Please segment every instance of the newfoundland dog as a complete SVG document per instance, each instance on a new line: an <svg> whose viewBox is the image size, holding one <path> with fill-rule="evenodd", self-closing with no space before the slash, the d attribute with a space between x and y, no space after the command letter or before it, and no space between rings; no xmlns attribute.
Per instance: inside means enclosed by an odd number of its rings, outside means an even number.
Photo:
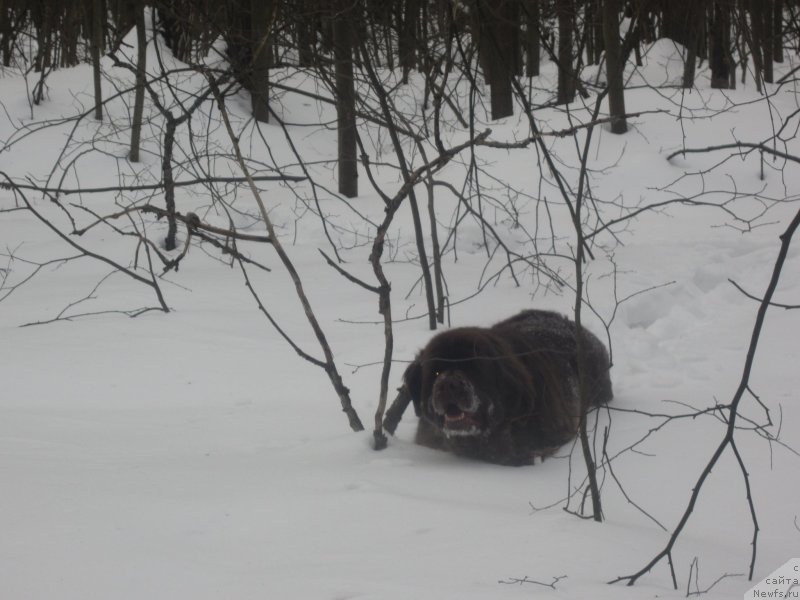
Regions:
<svg viewBox="0 0 800 600"><path fill-rule="evenodd" d="M546 456L575 436L582 411L577 361L577 329L574 322L557 313L539 310L526 310L489 328L465 327L448 330L433 337L406 369L398 396L386 414L385 427L392 434L408 403L412 401L419 420L416 439L419 444L494 463L508 465L532 464L536 456ZM602 342L586 329L581 328L585 373L586 401L590 407L612 400L608 353Z"/></svg>

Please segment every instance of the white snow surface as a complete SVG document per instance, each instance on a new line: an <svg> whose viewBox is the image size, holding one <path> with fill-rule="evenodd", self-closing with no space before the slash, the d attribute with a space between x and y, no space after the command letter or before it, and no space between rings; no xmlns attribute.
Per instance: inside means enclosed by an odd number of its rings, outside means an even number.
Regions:
<svg viewBox="0 0 800 600"><path fill-rule="evenodd" d="M480 463L414 445L415 418L410 409L384 452L371 449L371 422L377 404L384 333L375 296L345 280L322 261L317 250L331 251L319 221L292 192L310 198L310 186L261 185L286 249L297 266L367 432L351 433L325 372L298 357L257 309L237 267L228 267L213 248L193 246L179 269L161 282L171 311L131 317L105 311L156 305L151 290L117 273L92 292L111 267L88 258L45 266L26 284L5 295L39 263L76 253L25 211L0 213L3 279L0 313L0 598L11 600L305 599L678 598L727 574L703 598L738 598L754 584L747 580L753 530L742 475L730 448L716 466L672 555L679 589L675 591L664 560L632 587L607 582L637 571L665 546L669 534L635 508L632 500L671 531L681 516L697 478L724 435L725 425L712 415L674 420L613 461L614 476L602 470L604 523L581 519L561 509L585 472L578 450L567 447L542 463L520 469ZM610 328L616 408L655 413L683 413L730 402L740 378L758 305L727 281L732 278L756 297L764 293L783 232L798 207L800 165L765 158L763 180L758 156L736 157L711 171L730 151L665 159L671 151L739 140L757 142L799 105L794 87L771 87L768 102L748 84L727 92L709 90L707 73L701 72L696 90L634 88L626 96L629 112L662 110L632 118L630 133L619 137L597 127L590 152L592 193L607 221L622 214L619 208L684 196L717 203L733 187L743 196L728 208L754 217L766 202L771 208L750 232L719 208L674 205L646 213L596 240L596 259L587 264L589 298L598 314L608 321L622 298ZM759 526L756 580L800 553L800 424L798 389L800 311L773 308L768 311L750 386L770 412L782 445L742 429L735 438L750 477ZM453 325L488 325L528 307L571 313L575 299L570 288L545 287L520 265L518 286L507 272L474 294L505 262L499 250L488 270L479 226L466 219L445 262ZM158 140L147 141L143 162L132 166L125 158L127 135L86 118L76 130L81 138L104 134L94 154L68 150L50 183L68 187L113 185L137 172L145 182L160 179ZM392 283L396 360L409 360L430 336L423 314L410 213L404 205L390 231L386 267ZM91 105L91 70L81 67L52 73L46 103L30 109L23 77L8 69L0 80L0 140L10 141L17 128L80 112ZM359 197L346 204L326 189L318 192L349 271L373 283L368 257L370 229L357 213L378 221L384 209L362 170ZM273 98L306 160L318 181L335 190L336 131L311 124L332 118L332 108L293 93ZM481 149L496 197L509 193L504 184L549 199L560 254L574 250L568 215L552 186L540 191L536 152ZM312 355L321 355L285 272L270 246L242 243L243 250L273 270L248 272L275 319ZM43 129L0 152L0 170L17 180L46 178L55 163L72 123ZM295 161L279 125L261 126L272 156L247 120L248 98L243 95L228 103L249 158L282 167ZM615 456L663 421L641 413L600 413L597 448L607 426L609 455ZM630 81L668 84L679 70L670 44L658 42ZM77 241L131 266L136 243L98 226ZM774 301L800 303L800 240L794 240ZM520 223L549 252L549 224L533 198L519 197ZM177 207L224 227L229 217L209 209L209 200L180 188ZM110 193L61 197L94 211L110 214L128 200ZM489 217L510 245L530 254L532 242L499 211ZM241 189L235 223L261 234L250 193ZM525 137L527 122L517 116L490 125L496 140ZM184 162L176 178L192 178L200 168L241 176L232 161L199 165ZM576 146L567 138L547 141L573 167L565 170L575 185ZM34 205L69 233L67 219L39 194L27 193ZM443 187L437 208L442 228L449 224L455 204ZM541 110L542 128L553 130L570 126L562 113ZM395 101L413 107L422 94L413 84L396 92ZM461 156L440 175L460 182L468 156ZM763 411L750 395L742 403L742 413L762 423ZM387 162L393 159L388 141L362 123ZM27 327L20 325L49 320L90 292L64 315L99 314ZM570 262L553 258L549 262L570 283L574 276ZM605 340L602 322L587 309L584 323ZM400 186L395 170L378 171L388 191ZM287 71L285 80L312 90L314 81ZM0 210L17 206L13 193L0 188ZM112 119L123 119L129 109L117 100L108 107ZM800 156L800 143L790 137L782 150ZM589 112L577 102L572 118L586 122ZM392 389L398 385L404 362L392 368ZM549 86L554 72L546 69L539 85ZM212 143L225 145L224 131L217 130ZM108 62L109 75L130 81ZM466 140L464 132L452 132L451 143ZM151 235L166 226L150 220Z"/></svg>

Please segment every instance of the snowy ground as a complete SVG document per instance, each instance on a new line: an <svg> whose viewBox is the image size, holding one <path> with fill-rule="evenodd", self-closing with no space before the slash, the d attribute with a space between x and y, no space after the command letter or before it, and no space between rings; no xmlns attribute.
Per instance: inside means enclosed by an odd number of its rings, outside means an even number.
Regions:
<svg viewBox="0 0 800 600"><path fill-rule="evenodd" d="M238 272L216 261L213 249L193 248L184 263L163 285L172 313L149 312L135 319L112 313L27 327L19 325L52 319L69 304L86 297L110 268L87 259L47 267L0 303L0 597L8 600L348 598L683 598L693 558L698 557L700 591L727 573L705 598L739 598L752 584L747 581L752 529L742 479L732 453L726 454L711 476L674 556L680 591L674 591L664 562L631 588L606 582L640 569L665 544L668 534L627 502L608 472L604 477L604 524L581 520L563 511L563 499L580 478L581 462L569 450L533 467L512 468L476 463L413 445L414 417L408 413L386 451L373 452L370 433L351 433L325 374L296 356L257 310ZM632 131L621 138L597 130L591 156L594 196L626 206L673 197L663 187L688 197L706 190L703 200L720 201L724 189L782 200L746 234L720 209L673 205L659 213L646 213L599 244L613 253L620 306L611 326L615 407L676 414L729 401L738 383L757 307L727 281L733 278L755 296L763 292L778 249L778 237L798 207L800 168L768 160L762 181L758 157L736 158L704 176L682 176L717 165L727 152L666 160L678 148L766 139L773 123L798 108L796 91L786 85L765 102L749 86L729 93L711 92L704 77L697 91L634 89L627 94L628 110L668 110L631 119ZM319 259L317 248L329 248L318 219L306 213L287 187L266 186L266 199L328 335L356 407L368 427L377 402L379 367L383 337L374 297L344 280ZM724 424L708 416L672 422L612 464L628 496L671 531L682 512L697 477L724 433ZM800 459L794 451L742 430L736 438L750 474L760 527L756 580L800 553ZM769 311L751 384L770 411L783 444L800 450L798 311ZM506 274L478 295L452 307L452 324L488 324L533 305L571 312L573 293L543 290L528 274L518 288ZM30 263L74 254L27 212L0 213L0 233L5 281L0 297L34 269ZM362 194L349 209L327 193L320 202L336 224L347 268L372 282L363 236L370 233L355 211L378 220L383 208L362 173ZM305 349L319 353L286 276L271 250L252 244L246 250L273 268L270 274L251 273L270 308ZM407 206L391 233L398 260L388 264L397 316L421 314L424 302L417 286L418 269L406 261L414 249ZM53 126L0 152L0 169L16 179L48 173L63 142L66 128ZM331 116L330 109L286 93L282 108L308 161L335 157L335 131L300 125ZM445 267L452 301L475 293L486 261L478 228L466 221L459 235L457 262L448 254ZM78 101L89 105L90 72L82 67L52 74L49 101L34 110L34 122L75 113ZM151 291L117 274L68 314L154 305ZM105 153L78 158L64 185L112 185L130 169L112 138ZM481 152L496 178L536 195L539 176L533 152ZM6 71L0 81L0 139L8 140L19 123L32 123L22 78ZM601 427L610 424L609 450L613 456L662 421L640 415L616 412L601 415ZM591 302L605 320L615 311L613 266L608 254L601 251L589 268ZM648 68L630 80L663 84L680 71L667 45L657 44L648 56ZM397 323L395 357L407 361L430 335L422 319ZM796 305L800 299L799 239L790 252L775 301ZM132 246L105 228L80 240L129 264ZM292 162L279 126L264 128L279 164ZM526 134L516 117L491 125L499 140ZM560 251L570 249L566 214L553 200ZM521 222L529 232L537 230L535 202L520 198ZM499 214L496 221L507 239L530 251L530 243ZM83 206L109 213L114 199L111 194L82 197ZM740 214L755 214L764 201L743 197L730 205ZM157 146L152 145L143 176L159 178ZM37 207L64 227L67 223L46 201L32 194ZM557 151L575 165L575 147L569 139L556 142ZM181 193L178 207L197 209L208 201ZM319 164L315 175L334 189L333 170ZM564 116L542 114L547 129L565 127ZM13 194L0 189L0 209L14 207ZM748 398L743 412L761 420L757 403ZM440 219L447 225L453 202L442 199ZM246 97L232 110L244 124ZM602 335L602 323L587 314L588 326ZM786 151L800 155L800 143L790 138ZM600 205L607 219L616 217L614 205ZM569 262L551 262L569 278ZM252 152L269 161L255 137ZM401 362L393 370L392 385L399 383ZM238 205L253 210L246 191Z"/></svg>

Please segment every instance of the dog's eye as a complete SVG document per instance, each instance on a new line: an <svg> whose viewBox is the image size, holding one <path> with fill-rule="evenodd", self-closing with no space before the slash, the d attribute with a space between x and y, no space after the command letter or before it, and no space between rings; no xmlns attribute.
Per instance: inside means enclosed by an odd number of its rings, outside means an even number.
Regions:
<svg viewBox="0 0 800 600"><path fill-rule="evenodd" d="M440 370L434 370L434 378L438 378L440 376L441 372Z"/></svg>

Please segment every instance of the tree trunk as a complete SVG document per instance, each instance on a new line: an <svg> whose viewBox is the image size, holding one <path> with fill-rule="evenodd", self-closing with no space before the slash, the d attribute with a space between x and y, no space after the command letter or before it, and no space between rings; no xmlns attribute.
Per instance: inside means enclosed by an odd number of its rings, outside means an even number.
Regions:
<svg viewBox="0 0 800 600"><path fill-rule="evenodd" d="M712 18L710 30L710 51L711 87L718 89L728 89L731 81L730 44L730 8L725 0L716 0L712 7Z"/></svg>
<svg viewBox="0 0 800 600"><path fill-rule="evenodd" d="M314 14L312 3L308 0L302 0L299 4L301 13L294 16L296 36L296 41L298 49L298 60L300 68L306 68L310 67L314 64L314 60L316 43L316 14Z"/></svg>
<svg viewBox="0 0 800 600"><path fill-rule="evenodd" d="M703 0L692 0L692 2L686 5L683 17L686 23L686 28L683 33L685 48L685 58L682 82L682 87L686 88L690 88L694 87L698 52L698 42L703 26L703 22L705 15Z"/></svg>
<svg viewBox="0 0 800 600"><path fill-rule="evenodd" d="M604 2L602 18L606 56L606 67L610 117L614 118L611 123L611 132L617 134L622 134L628 131L625 116L625 109L623 75L624 64L621 59L619 9L618 0L605 0Z"/></svg>
<svg viewBox="0 0 800 600"><path fill-rule="evenodd" d="M762 0L747 0L748 10L750 17L750 22L747 24L745 15L742 15L742 20L747 28L745 31L747 44L751 50L754 67L754 75L757 85L757 90L761 92L761 82L766 80L765 63L763 51L767 46L763 38L764 34L763 22L764 20Z"/></svg>
<svg viewBox="0 0 800 600"><path fill-rule="evenodd" d="M429 174L426 180L426 186L428 194L428 215L431 231L431 242L433 265L433 270L436 298L436 319L438 323L444 324L445 299L441 258L441 250L438 235L438 230L435 212L435 200L434 181L433 176Z"/></svg>
<svg viewBox="0 0 800 600"><path fill-rule="evenodd" d="M575 7L574 0L556 0L555 6L558 24L558 67L557 104L568 104L574 100L576 87L573 59L573 46Z"/></svg>
<svg viewBox="0 0 800 600"><path fill-rule="evenodd" d="M774 0L758 0L762 3L760 7L761 17L761 54L763 62L764 76L765 83L774 83L773 54L774 54L773 29L773 22Z"/></svg>
<svg viewBox="0 0 800 600"><path fill-rule="evenodd" d="M95 105L94 116L97 121L103 121L103 115L101 78L100 61L105 19L103 12L103 0L93 0L92 5L92 34L90 47L93 70L94 93Z"/></svg>
<svg viewBox="0 0 800 600"><path fill-rule="evenodd" d="M137 54L136 77L136 86L131 136L131 145L129 159L133 162L139 162L141 128L142 128L146 74L146 49L147 42L145 20L145 9L144 0L138 0L135 4L135 25L137 32Z"/></svg>
<svg viewBox="0 0 800 600"><path fill-rule="evenodd" d="M774 0L772 32L773 38L773 60L778 63L783 63L783 8L784 0Z"/></svg>
<svg viewBox="0 0 800 600"><path fill-rule="evenodd" d="M526 39L526 76L531 77L538 76L540 72L540 0L525 0L525 12L527 24Z"/></svg>
<svg viewBox="0 0 800 600"><path fill-rule="evenodd" d="M630 12L626 10L625 16L634 19L633 25L634 29L630 32L629 43L633 50L635 63L638 68L643 66L641 47L643 40L643 36L647 36L651 26L649 23L650 19L647 13L640 12L636 15L631 8ZM626 64L631 51L626 47L623 53L623 59Z"/></svg>
<svg viewBox="0 0 800 600"><path fill-rule="evenodd" d="M2 56L2 65L8 68L11 64L11 60L15 42L19 34L19 12L10 8L5 8L0 1L0 52Z"/></svg>
<svg viewBox="0 0 800 600"><path fill-rule="evenodd" d="M253 116L258 122L269 123L269 69L271 62L270 42L273 17L273 7L271 1L263 0L251 0L251 13L252 57L251 72L249 76L252 111Z"/></svg>
<svg viewBox="0 0 800 600"><path fill-rule="evenodd" d="M686 48L683 76L682 79L682 87L688 89L694 87L695 75L696 71L697 55L696 46L693 44L689 44Z"/></svg>
<svg viewBox="0 0 800 600"><path fill-rule="evenodd" d="M599 64L600 62L601 56L605 49L604 44L605 37L604 32L604 27L602 19L603 3L601 0L592 0L594 4L594 29L595 49L594 64Z"/></svg>
<svg viewBox="0 0 800 600"><path fill-rule="evenodd" d="M684 2L673 0L663 0L662 4L661 19L661 35L681 44L687 48L690 44L690 37L689 30L692 24L689 15L696 0L688 0Z"/></svg>
<svg viewBox="0 0 800 600"><path fill-rule="evenodd" d="M490 86L491 118L495 120L513 115L513 92L512 79L515 73L515 60L518 43L519 17L517 0L482 0L478 16L481 28L480 50L484 55L485 76Z"/></svg>
<svg viewBox="0 0 800 600"><path fill-rule="evenodd" d="M173 153L175 133L178 125L177 120L170 114L166 115L166 127L163 141L162 154L162 179L164 187L164 191L165 207L167 212L168 230L165 240L165 249L169 251L174 250L177 245L177 229L174 179L171 161Z"/></svg>
<svg viewBox="0 0 800 600"><path fill-rule="evenodd" d="M339 9L335 14L333 27L334 41L335 81L337 109L338 159L338 192L349 198L358 196L357 141L357 136L355 116L355 99L352 50L353 46L353 32L352 21L354 15L348 0L340 0Z"/></svg>
<svg viewBox="0 0 800 600"><path fill-rule="evenodd" d="M398 47L399 61L403 72L402 79L403 83L408 83L408 77L410 70L414 68L416 64L417 24L417 20L419 11L418 0L406 0L399 4L399 34Z"/></svg>
<svg viewBox="0 0 800 600"><path fill-rule="evenodd" d="M587 59L587 63L598 65L600 62L600 51L595 52L596 46L599 46L599 37L595 36L596 31L595 26L596 17L595 12L597 6L595 0L588 0L584 6L584 29L583 38L585 41L585 46Z"/></svg>

